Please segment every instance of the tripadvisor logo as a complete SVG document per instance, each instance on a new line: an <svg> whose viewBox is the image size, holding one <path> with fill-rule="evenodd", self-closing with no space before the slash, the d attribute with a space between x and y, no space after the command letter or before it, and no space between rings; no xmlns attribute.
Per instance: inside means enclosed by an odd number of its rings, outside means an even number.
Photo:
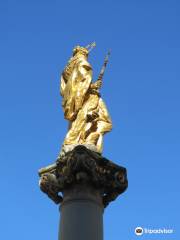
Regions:
<svg viewBox="0 0 180 240"><path fill-rule="evenodd" d="M135 234L139 236L143 234L143 228L141 227L136 227L135 230Z"/></svg>
<svg viewBox="0 0 180 240"><path fill-rule="evenodd" d="M138 227L136 227L135 229L135 233L138 237L139 236L143 234L171 234L173 233L173 229L161 228L153 229Z"/></svg>

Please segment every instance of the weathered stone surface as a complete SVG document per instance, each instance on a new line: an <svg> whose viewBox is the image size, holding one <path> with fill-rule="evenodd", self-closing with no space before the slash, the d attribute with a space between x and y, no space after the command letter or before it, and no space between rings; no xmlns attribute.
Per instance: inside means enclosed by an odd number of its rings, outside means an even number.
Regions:
<svg viewBox="0 0 180 240"><path fill-rule="evenodd" d="M128 185L126 169L123 167L117 165L95 152L88 149L84 146L78 145L71 151L67 152L63 155L58 158L55 164L40 170L39 173L40 177L40 189L44 192L57 204L63 202L63 195L66 190L70 188L74 185L81 184L91 186L99 191L104 207L105 207L119 195L125 191Z"/></svg>

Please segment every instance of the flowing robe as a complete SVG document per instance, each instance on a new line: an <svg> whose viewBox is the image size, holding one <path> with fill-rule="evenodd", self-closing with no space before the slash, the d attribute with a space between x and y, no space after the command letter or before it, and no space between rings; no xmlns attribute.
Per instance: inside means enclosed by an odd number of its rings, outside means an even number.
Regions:
<svg viewBox="0 0 180 240"><path fill-rule="evenodd" d="M61 79L61 94L63 98L63 102L62 104L64 111L64 117L70 121L70 127L64 141L64 145L77 144L91 144L95 146L98 152L102 153L103 139L103 135L112 129L112 125L110 117L104 102L97 90L93 92L91 88L92 76L92 70L91 66L84 57L79 57L76 61L72 67L72 71L68 74L62 74Z"/></svg>
<svg viewBox="0 0 180 240"><path fill-rule="evenodd" d="M88 88L89 89L91 81L92 81L92 69L90 65L84 57L83 56L78 58L78 59L74 61L73 66L71 66L72 70L72 71L69 76L65 76L69 74L65 74L61 76L61 87L60 91L62 96L63 96L63 100L62 104L64 111L64 116L67 120L72 121L76 118L78 112L82 107Z"/></svg>

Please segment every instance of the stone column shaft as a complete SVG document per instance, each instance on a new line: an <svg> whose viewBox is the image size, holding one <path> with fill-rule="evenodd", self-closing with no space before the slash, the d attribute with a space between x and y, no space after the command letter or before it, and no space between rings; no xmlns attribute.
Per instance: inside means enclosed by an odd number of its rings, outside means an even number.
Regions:
<svg viewBox="0 0 180 240"><path fill-rule="evenodd" d="M64 192L63 201L61 204L60 209L61 214L60 221L59 240L103 240L103 209L104 209L99 191L95 190L93 187L85 185L77 185L69 189Z"/></svg>

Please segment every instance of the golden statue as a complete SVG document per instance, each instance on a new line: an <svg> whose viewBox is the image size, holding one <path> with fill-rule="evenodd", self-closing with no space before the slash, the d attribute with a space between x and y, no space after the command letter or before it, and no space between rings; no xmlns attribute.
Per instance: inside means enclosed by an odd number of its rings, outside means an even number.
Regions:
<svg viewBox="0 0 180 240"><path fill-rule="evenodd" d="M103 135L108 132L112 129L112 124L111 119L108 112L105 104L102 99L100 95L99 90L102 84L102 79L106 65L108 60L108 55L105 59L105 61L97 81L94 84L92 81L92 68L88 61L88 55L90 51L95 45L95 43L91 44L86 47L76 46L73 50L73 55L70 59L61 76L60 91L61 95L63 98L62 105L64 113L64 117L69 121L69 129L64 141L63 146L77 145L94 146L96 152L102 153L103 141Z"/></svg>

